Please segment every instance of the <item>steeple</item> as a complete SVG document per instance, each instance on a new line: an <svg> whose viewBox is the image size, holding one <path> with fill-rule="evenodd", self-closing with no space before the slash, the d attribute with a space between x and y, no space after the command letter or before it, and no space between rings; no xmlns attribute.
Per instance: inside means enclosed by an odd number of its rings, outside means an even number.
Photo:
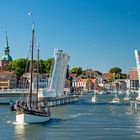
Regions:
<svg viewBox="0 0 140 140"><path fill-rule="evenodd" d="M9 51L8 39L7 32L4 33L6 33L5 46L4 50L4 54L1 58L1 60L3 60L12 61L12 57L10 56Z"/></svg>

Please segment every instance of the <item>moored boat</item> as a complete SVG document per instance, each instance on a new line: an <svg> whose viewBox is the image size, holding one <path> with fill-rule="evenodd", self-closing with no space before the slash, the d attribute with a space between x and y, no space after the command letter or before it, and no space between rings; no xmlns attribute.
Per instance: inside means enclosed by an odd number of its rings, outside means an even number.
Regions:
<svg viewBox="0 0 140 140"><path fill-rule="evenodd" d="M114 97L116 98L113 98L112 103L120 103L120 99L118 97Z"/></svg>

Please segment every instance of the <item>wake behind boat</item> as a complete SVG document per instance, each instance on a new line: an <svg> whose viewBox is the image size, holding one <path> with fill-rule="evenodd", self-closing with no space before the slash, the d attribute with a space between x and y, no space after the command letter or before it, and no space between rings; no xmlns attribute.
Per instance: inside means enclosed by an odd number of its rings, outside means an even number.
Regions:
<svg viewBox="0 0 140 140"><path fill-rule="evenodd" d="M34 33L35 31L34 26L34 22L33 24L32 33L32 37L31 54L30 71L30 94L24 99L26 100L21 99L17 101L16 102L16 122L19 124L32 123L36 123L45 122L49 120L50 120L51 115L50 110L48 106L46 106L45 101L39 102L38 99L38 81L39 65L39 47L38 50L38 55L37 72L37 86L36 95L35 99L32 99L32 95L33 93L32 89L33 77L33 58L34 42Z"/></svg>

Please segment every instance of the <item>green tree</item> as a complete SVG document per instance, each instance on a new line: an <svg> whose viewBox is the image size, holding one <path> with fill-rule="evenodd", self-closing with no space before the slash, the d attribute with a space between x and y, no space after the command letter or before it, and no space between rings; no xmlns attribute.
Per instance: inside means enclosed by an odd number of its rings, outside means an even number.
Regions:
<svg viewBox="0 0 140 140"><path fill-rule="evenodd" d="M122 72L121 68L117 67L114 67L110 69L109 72L111 73L120 74Z"/></svg>
<svg viewBox="0 0 140 140"><path fill-rule="evenodd" d="M71 69L70 72L70 73L74 74L78 74L76 75L78 76L82 74L82 68L80 67L75 67Z"/></svg>
<svg viewBox="0 0 140 140"><path fill-rule="evenodd" d="M46 73L50 74L53 67L54 62L54 58L50 58L45 61L44 62L44 73Z"/></svg>
<svg viewBox="0 0 140 140"><path fill-rule="evenodd" d="M18 60L11 61L5 69L6 70L8 70L13 71L13 69L16 73L17 77L19 77L25 73L25 72L29 72L29 70L30 60L24 59L26 58L22 58L20 59L16 59ZM46 73L50 74L51 69L54 62L54 58L50 58L46 60L40 60L39 63L39 73ZM37 63L35 59L33 62L34 71L35 70L37 69Z"/></svg>
<svg viewBox="0 0 140 140"><path fill-rule="evenodd" d="M10 62L7 67L6 69L12 71L14 70L16 73L17 77L20 77L24 72L25 74L26 69L28 69L29 65L27 62L28 60L24 58L20 58L22 59L15 60Z"/></svg>
<svg viewBox="0 0 140 140"><path fill-rule="evenodd" d="M127 79L128 75L126 74L121 74L121 77L119 78L123 79Z"/></svg>
<svg viewBox="0 0 140 140"><path fill-rule="evenodd" d="M113 75L109 80L109 82L112 82L116 79L126 79L127 77L127 75L125 74L120 73L122 72L121 68L117 67L114 67L110 69L109 72L112 73L113 73Z"/></svg>

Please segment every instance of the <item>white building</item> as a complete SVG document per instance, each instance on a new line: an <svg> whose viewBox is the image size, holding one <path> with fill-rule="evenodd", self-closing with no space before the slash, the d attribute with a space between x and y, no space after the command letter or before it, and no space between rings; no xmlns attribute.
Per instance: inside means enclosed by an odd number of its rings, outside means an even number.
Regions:
<svg viewBox="0 0 140 140"><path fill-rule="evenodd" d="M47 74L38 74L38 87L41 88L47 88L48 86L48 81ZM35 89L37 88L37 73L33 73L33 79L32 88ZM26 77L30 84L30 73L26 73L22 76L25 77Z"/></svg>

